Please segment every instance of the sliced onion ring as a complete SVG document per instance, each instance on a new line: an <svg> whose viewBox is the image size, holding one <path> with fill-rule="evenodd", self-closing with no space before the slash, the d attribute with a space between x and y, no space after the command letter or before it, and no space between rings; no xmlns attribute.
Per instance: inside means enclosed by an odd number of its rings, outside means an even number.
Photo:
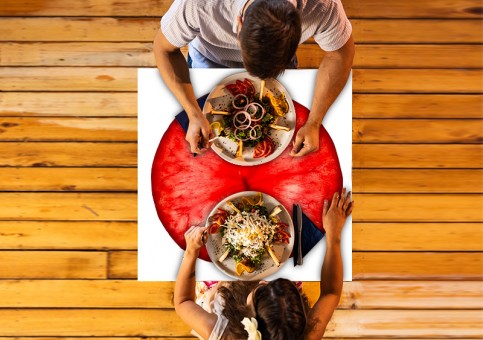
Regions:
<svg viewBox="0 0 483 340"><path fill-rule="evenodd" d="M232 101L232 104L235 109L242 109L247 105L238 106L237 107L236 102L238 98L243 98L246 104L247 102L248 104L248 97L246 95L242 94L239 94L235 95Z"/></svg>
<svg viewBox="0 0 483 340"><path fill-rule="evenodd" d="M245 106L244 110L249 114L253 122L254 120L255 122L260 120L264 117L265 113L265 108L261 105L259 103L253 102ZM257 118L256 115L259 110L259 108L261 109L261 113L260 117Z"/></svg>
<svg viewBox="0 0 483 340"><path fill-rule="evenodd" d="M255 140L261 137L262 133L261 127L260 125L256 125L251 127L249 134L251 140ZM257 131L258 129L258 133Z"/></svg>
<svg viewBox="0 0 483 340"><path fill-rule="evenodd" d="M245 129L249 127L251 125L252 119L247 111L239 111L234 115L233 120L233 125L237 128L241 129Z"/></svg>

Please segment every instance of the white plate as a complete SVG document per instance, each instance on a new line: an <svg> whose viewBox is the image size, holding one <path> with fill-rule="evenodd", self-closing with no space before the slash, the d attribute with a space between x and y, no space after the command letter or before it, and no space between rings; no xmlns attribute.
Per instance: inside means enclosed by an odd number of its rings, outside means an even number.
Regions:
<svg viewBox="0 0 483 340"><path fill-rule="evenodd" d="M290 128L289 132L272 129L269 134L275 145L275 151L267 157L261 158L253 158L253 147L244 147L243 156L243 160L235 158L237 147L236 143L225 137L221 137L214 141L212 148L220 157L229 162L237 165L246 166L258 165L269 162L279 156L285 149L289 145L294 133L296 118L295 110L292 99L286 89L275 79L266 80L265 89L271 91L273 95L278 95L283 92L289 105L289 111L285 116L279 119L278 125L286 126ZM211 110L226 110L228 106L232 101L233 97L225 88L225 85L233 83L239 80L249 79L253 84L255 88L255 92L259 94L261 81L260 79L252 76L247 72L240 72L232 75L224 79L211 91L204 104L203 111L209 122L224 120L221 115L210 115Z"/></svg>
<svg viewBox="0 0 483 340"><path fill-rule="evenodd" d="M276 243L271 246L280 263L279 267L276 266L273 260L267 252L264 253L261 263L252 273L243 272L239 277L235 272L236 261L231 257L227 257L223 262L219 262L218 258L225 252L225 248L222 244L222 236L218 233L209 235L206 245L209 256L213 263L220 271L233 278L239 280L259 280L273 274L278 271L289 258L294 245L294 226L289 212L275 198L263 193L264 205L269 213L275 206L279 206L283 209L278 215L281 221L288 225L288 232L290 235L290 240L289 244ZM258 192L254 191L246 191L234 194L224 199L214 207L209 216L212 216L220 208L229 211L234 211L226 204L227 200L237 204L242 197L252 197ZM208 226L208 218L206 224Z"/></svg>

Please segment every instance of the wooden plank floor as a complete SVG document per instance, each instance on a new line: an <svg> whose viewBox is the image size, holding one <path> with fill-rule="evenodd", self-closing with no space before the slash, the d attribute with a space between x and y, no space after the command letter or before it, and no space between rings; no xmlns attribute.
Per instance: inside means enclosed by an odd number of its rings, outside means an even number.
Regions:
<svg viewBox="0 0 483 340"><path fill-rule="evenodd" d="M31 340L90 337L101 340L157 338L162 339L190 339L189 329L175 315L172 305L173 282L137 282L137 91L136 67L153 67L152 39L171 0L84 0L3 0L0 5L0 215L0 340ZM341 304L328 328L327 337L376 339L480 338L483 306L482 261L483 230L482 113L483 8L479 0L398 0L342 0L353 25L357 45L353 76L353 188L357 207L353 217L353 282L345 283ZM316 67L323 54L311 39L301 46L298 53L302 68ZM317 283L304 284L312 302L318 292Z"/></svg>

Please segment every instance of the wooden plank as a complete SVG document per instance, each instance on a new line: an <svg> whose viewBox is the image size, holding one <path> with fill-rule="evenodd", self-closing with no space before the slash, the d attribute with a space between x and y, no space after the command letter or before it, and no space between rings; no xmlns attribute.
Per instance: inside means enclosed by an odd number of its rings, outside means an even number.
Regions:
<svg viewBox="0 0 483 340"><path fill-rule="evenodd" d="M152 43L124 42L99 42L29 43L8 43L0 43L1 54L0 66L121 66L152 67L156 66L152 49ZM428 69L443 68L481 68L483 64L481 57L483 50L480 45L357 45L353 68L424 68ZM304 68L317 68L325 53L318 45L309 43L301 45L298 49L299 67ZM415 54L419 58L414 58Z"/></svg>
<svg viewBox="0 0 483 340"><path fill-rule="evenodd" d="M442 119L423 119L413 120L401 119L397 120L379 119L354 119L352 137L354 143L451 143L455 144L462 143L481 143L483 140L483 120L479 119L450 119L446 120Z"/></svg>
<svg viewBox="0 0 483 340"><path fill-rule="evenodd" d="M446 253L416 252L353 252L353 280L375 279L379 280L384 279L400 279L404 280L408 279L425 280L480 280L483 261L480 252L450 252Z"/></svg>
<svg viewBox="0 0 483 340"><path fill-rule="evenodd" d="M37 17L2 17L0 21L0 41L42 41L46 42L63 41L73 41L152 42L157 31L160 27L159 18L127 18L117 17L109 18L87 17L51 17L47 18ZM468 19L457 20L391 19L370 20L364 19L351 19L356 44L368 43L481 43L481 21Z"/></svg>
<svg viewBox="0 0 483 340"><path fill-rule="evenodd" d="M107 141L112 142L137 142L137 118L59 118L55 117L49 118L34 118L28 117L18 118L6 117L4 118L0 117L0 141L60 141L67 142L78 141L101 142Z"/></svg>
<svg viewBox="0 0 483 340"><path fill-rule="evenodd" d="M449 2L444 0L421 0L395 1L388 3L381 0L368 0L364 1L352 0L343 0L345 10L350 17L359 18L481 18L482 13L481 6L481 2L474 0L462 0Z"/></svg>
<svg viewBox="0 0 483 340"><path fill-rule="evenodd" d="M353 235L352 240L353 251L481 251L483 243L483 229L480 223L413 223L353 223L352 228Z"/></svg>
<svg viewBox="0 0 483 340"><path fill-rule="evenodd" d="M18 67L0 67L0 91L133 91L137 90L137 69L117 67L106 68L88 67L58 67L40 68ZM481 84L482 70L450 70L442 69L428 70L406 69L354 69L353 74L353 92L386 93L400 92L431 93L482 93Z"/></svg>
<svg viewBox="0 0 483 340"><path fill-rule="evenodd" d="M345 282L342 294L342 301L338 308L365 309L477 309L481 307L482 295L483 288L481 282L475 281L458 282L454 281L436 281L432 282L428 281L359 281L357 282ZM318 283L304 283L304 289L311 287L318 288ZM454 303L451 307L450 303Z"/></svg>
<svg viewBox="0 0 483 340"><path fill-rule="evenodd" d="M31 309L27 310L3 309L0 313L0 317L4 322L0 331L1 336L85 336L90 337L105 336L136 336L140 337L149 336L190 336L190 330L175 313L174 309L159 310L147 309L121 309L89 310L83 309L79 310L73 309L54 310L46 309Z"/></svg>
<svg viewBox="0 0 483 340"><path fill-rule="evenodd" d="M27 221L37 220L44 221L48 220L71 221L135 221L137 217L137 195L126 193L57 193L0 193L0 200L2 203L2 209L0 209L0 220L16 220Z"/></svg>
<svg viewBox="0 0 483 340"><path fill-rule="evenodd" d="M154 1L156 0L143 1L127 0L120 2L112 0L86 0L81 3L63 0L51 0L47 3L41 0L18 1L14 0L4 0L0 9L0 16L120 16L150 16L159 17L165 14L173 0ZM443 0L426 0L422 1L412 0L388 3L382 0L369 0L362 3L356 0L344 0L343 3L348 16L352 18L481 18L481 3L476 0L461 0L457 2L450 2Z"/></svg>
<svg viewBox="0 0 483 340"><path fill-rule="evenodd" d="M412 19L406 20L402 19L392 20L378 19L380 20L354 19L351 22L356 43L433 43L481 43L483 37L479 33L482 27L480 19L474 20L467 19L459 20L442 20L434 19L430 20L418 19Z"/></svg>
<svg viewBox="0 0 483 340"><path fill-rule="evenodd" d="M0 67L0 91L87 91L91 92L96 91L129 91L133 92L137 91L137 69L133 68L107 68L85 67L58 67L40 68L20 67L8 68Z"/></svg>
<svg viewBox="0 0 483 340"><path fill-rule="evenodd" d="M1 308L173 308L172 302L174 282L140 282L133 280L0 280L0 289L4 294L0 304ZM360 281L358 282L345 282L339 309L479 309L483 300L481 283L473 281L460 282L450 281L446 282L412 281ZM304 292L313 303L319 294L319 282L303 282L303 288ZM56 291L56 298L52 300L52 291ZM453 293L458 290L458 294Z"/></svg>
<svg viewBox="0 0 483 340"><path fill-rule="evenodd" d="M356 45L353 68L357 69L366 68L401 68L424 69L465 68L481 68L483 63L481 58L483 51L481 45L377 45L373 44L369 45ZM316 44L304 44L298 47L297 53L300 68L317 68L324 55L324 51ZM35 53L31 53L33 57L35 63ZM13 57L19 53L12 52ZM18 58L18 62L20 66L21 60ZM26 61L27 65L31 61ZM4 64L5 67L10 64ZM25 56L29 52L25 52Z"/></svg>
<svg viewBox="0 0 483 340"><path fill-rule="evenodd" d="M87 93L65 92L52 93L46 92L0 92L0 116L101 116L105 117L112 116L128 117L137 115L137 93L101 93L91 92ZM481 118L481 103L483 99L483 95L462 95L400 94L353 94L353 118Z"/></svg>
<svg viewBox="0 0 483 340"><path fill-rule="evenodd" d="M444 253L422 252L353 252L353 280L366 279L405 279L422 280L426 279L431 280L472 280L480 278L483 261L479 253L458 252ZM111 279L135 279L137 276L137 253L134 251L111 251L109 261L109 272L108 277Z"/></svg>
<svg viewBox="0 0 483 340"><path fill-rule="evenodd" d="M29 166L38 167L61 166L96 166L135 167L137 164L137 145L134 143L53 143L35 142L30 143L12 142L4 142L0 144L0 153L5 157L0 160L0 166Z"/></svg>
<svg viewBox="0 0 483 340"><path fill-rule="evenodd" d="M351 337L356 338L359 336L373 337L377 338L391 335L393 337L418 337L422 338L449 337L465 338L478 336L481 332L481 312L477 311L456 311L452 312L444 311L432 311L429 316L427 311L351 311L337 310L328 325L324 337L334 338L345 337Z"/></svg>
<svg viewBox="0 0 483 340"><path fill-rule="evenodd" d="M169 309L173 307L172 299L174 286L174 282L141 282L134 280L0 280L0 285L2 293L1 308L165 308ZM56 298L52 299L52 291L56 291Z"/></svg>
<svg viewBox="0 0 483 340"><path fill-rule="evenodd" d="M483 193L483 171L475 169L469 170L458 170L454 169L450 170L398 169L386 169L382 170L376 169L353 169L353 191L357 193Z"/></svg>
<svg viewBox="0 0 483 340"><path fill-rule="evenodd" d="M87 93L65 92L52 93L46 92L35 92L31 93L21 92L0 92L0 116L78 116L92 117L99 116L106 117L110 116L127 117L132 117L137 116L137 93L101 93L91 92Z"/></svg>
<svg viewBox="0 0 483 340"><path fill-rule="evenodd" d="M423 93L482 93L481 81L483 77L482 70L444 70L392 69L355 69L353 72L353 92L356 93Z"/></svg>
<svg viewBox="0 0 483 340"><path fill-rule="evenodd" d="M189 336L189 329L176 314L173 310L148 310L144 309L112 310L53 310L31 309L27 310L3 309L0 313L0 317L4 322L1 332L2 336L172 336ZM388 336L428 338L441 337L456 337L460 338L479 337L480 331L481 311L452 311L450 314L452 322L448 323L449 311L419 311L337 310L327 328L326 337L333 338L348 337L352 338L367 337L381 337Z"/></svg>
<svg viewBox="0 0 483 340"><path fill-rule="evenodd" d="M189 337L134 337L130 336L126 337L119 337L96 337L92 340L186 340L199 339L193 336ZM0 335L0 340L59 340L59 337L34 337L36 338L30 337L1 337ZM78 337L74 337L62 336L62 340L78 340ZM416 339L403 339L406 340L418 340ZM477 340L476 338L472 340ZM345 339L340 339L343 340Z"/></svg>
<svg viewBox="0 0 483 340"><path fill-rule="evenodd" d="M38 221L0 221L0 243L3 249L20 249L24 250L33 249L50 249L61 250L76 249L91 250L124 249L137 249L137 223L133 222L88 222Z"/></svg>
<svg viewBox="0 0 483 340"><path fill-rule="evenodd" d="M46 18L38 17L4 17L0 19L0 41L107 41L130 42L152 42L158 29L160 29L160 18L125 18L115 17L107 18L85 17L50 17ZM71 13L75 8L70 8Z"/></svg>
<svg viewBox="0 0 483 340"><path fill-rule="evenodd" d="M109 259L108 278L111 279L121 278L124 279L137 279L137 251L110 251L109 254Z"/></svg>
<svg viewBox="0 0 483 340"><path fill-rule="evenodd" d="M102 279L106 278L106 271L107 257L105 252L87 252L71 251L67 252L55 251L0 251L0 278L5 279L29 279L36 278L49 279L71 279L75 278L92 279ZM51 292L51 296L56 292Z"/></svg>
<svg viewBox="0 0 483 340"><path fill-rule="evenodd" d="M6 168L0 168L0 191L60 191L64 192L79 191L123 191L137 191L137 168L14 168L8 167Z"/></svg>
<svg viewBox="0 0 483 340"><path fill-rule="evenodd" d="M353 214L353 218L354 222L463 222L483 222L483 213L481 209L483 202L483 196L479 194L368 194L354 194L355 208Z"/></svg>
<svg viewBox="0 0 483 340"><path fill-rule="evenodd" d="M32 43L0 43L1 58L0 59L0 66L123 66L152 67L156 66L153 52L152 51L152 43L124 42L107 43L97 42L85 42L43 43L36 42Z"/></svg>
<svg viewBox="0 0 483 340"><path fill-rule="evenodd" d="M0 119L0 141L28 141L39 142L54 141L71 142L75 141L100 142L137 142L137 119L132 118L22 118L5 117ZM480 133L483 127L481 120L450 120L446 121L438 120L417 121L405 120L394 121L356 120L354 124L354 141L367 143L386 142L439 142L454 143L458 142L475 143L481 141ZM414 138L412 132L419 133L423 125L432 129L432 134L427 134L427 139ZM384 135L386 129L394 132Z"/></svg>
<svg viewBox="0 0 483 340"><path fill-rule="evenodd" d="M47 3L41 0L16 1L14 0L4 0L0 9L0 16L67 16L112 16L116 17L119 16L162 17L172 3L172 0L148 0L141 2L133 0L125 0L121 2L110 0L86 0L81 3L70 0L51 0Z"/></svg>
<svg viewBox="0 0 483 340"><path fill-rule="evenodd" d="M481 168L482 162L482 145L459 145L455 144L449 145L427 144L422 145L414 144L353 144L353 167L356 168L472 168L476 169Z"/></svg>
<svg viewBox="0 0 483 340"><path fill-rule="evenodd" d="M481 118L481 104L483 101L483 96L478 94L472 95L463 95L453 94L449 95L419 94L353 94L353 118L442 118Z"/></svg>
<svg viewBox="0 0 483 340"><path fill-rule="evenodd" d="M189 337L134 337L131 336L127 337L95 337L95 340L186 340L199 339L193 336ZM59 340L59 337L35 337L35 339L31 337L0 337L0 340L55 340ZM78 340L78 337L72 337L62 336L62 340ZM418 340L416 339L403 339L406 340ZM340 339L343 340L345 339ZM475 340L477 339L472 339Z"/></svg>

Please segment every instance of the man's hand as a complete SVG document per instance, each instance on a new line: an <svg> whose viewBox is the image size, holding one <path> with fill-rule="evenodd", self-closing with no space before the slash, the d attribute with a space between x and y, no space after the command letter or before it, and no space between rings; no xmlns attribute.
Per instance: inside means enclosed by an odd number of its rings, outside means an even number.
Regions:
<svg viewBox="0 0 483 340"><path fill-rule="evenodd" d="M185 232L184 236L186 241L186 252L189 253L198 255L201 248L204 244L206 240L206 235L208 227L192 226Z"/></svg>
<svg viewBox="0 0 483 340"><path fill-rule="evenodd" d="M323 210L323 224L325 231L326 229L327 240L332 239L336 240L340 240L341 231L345 223L347 217L351 214L354 204L351 200L351 193L349 192L346 198L346 190L345 187L342 191L342 195L340 197L338 192L335 192L333 197L331 201L325 200Z"/></svg>
<svg viewBox="0 0 483 340"><path fill-rule="evenodd" d="M208 141L214 137L210 125L208 121L201 112L196 115L192 115L190 118L188 130L186 136L186 140L190 143L191 152L199 154L203 153L207 151L212 144Z"/></svg>
<svg viewBox="0 0 483 340"><path fill-rule="evenodd" d="M305 125L300 128L296 136L292 150L290 153L291 156L298 157L304 156L319 149L319 133L320 125L307 122Z"/></svg>

